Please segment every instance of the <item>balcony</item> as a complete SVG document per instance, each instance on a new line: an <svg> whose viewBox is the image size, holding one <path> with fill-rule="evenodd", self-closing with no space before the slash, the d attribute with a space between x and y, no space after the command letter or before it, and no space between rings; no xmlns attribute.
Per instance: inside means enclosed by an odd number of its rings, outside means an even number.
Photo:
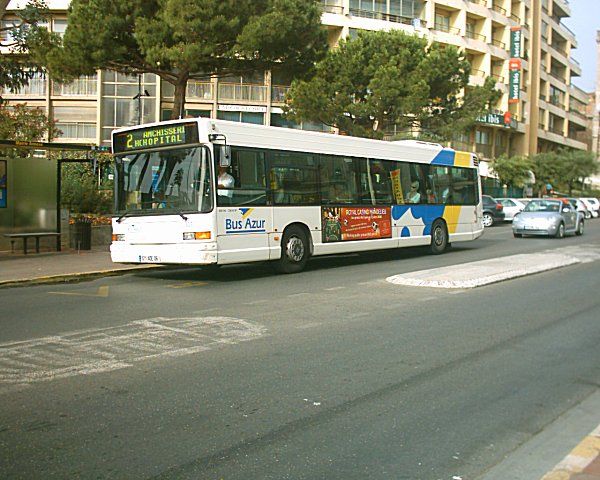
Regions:
<svg viewBox="0 0 600 480"><path fill-rule="evenodd" d="M504 8L494 4L491 8L492 10L501 14L501 15L506 16L507 12Z"/></svg>
<svg viewBox="0 0 600 480"><path fill-rule="evenodd" d="M272 86L271 97L271 101L275 103L284 103L285 101L285 96L290 89L290 87L288 86L280 86L274 85Z"/></svg>
<svg viewBox="0 0 600 480"><path fill-rule="evenodd" d="M493 45L502 49L506 49L506 44L500 40L496 39L492 39L492 42L491 42Z"/></svg>
<svg viewBox="0 0 600 480"><path fill-rule="evenodd" d="M218 84L218 94L219 100L232 101L261 102L266 102L267 94L267 87L263 85L251 84L223 83Z"/></svg>
<svg viewBox="0 0 600 480"><path fill-rule="evenodd" d="M467 0L471 3L478 4L487 7L487 0Z"/></svg>
<svg viewBox="0 0 600 480"><path fill-rule="evenodd" d="M520 24L521 20L521 18L517 15L513 13L511 13L510 18L518 24Z"/></svg>
<svg viewBox="0 0 600 480"><path fill-rule="evenodd" d="M321 5L323 12L327 13L338 14L343 14L343 5L338 4L333 2L322 2Z"/></svg>
<svg viewBox="0 0 600 480"><path fill-rule="evenodd" d="M505 78L503 75L497 74L492 74L491 76L495 79L497 83L503 83L505 82Z"/></svg>
<svg viewBox="0 0 600 480"><path fill-rule="evenodd" d="M467 38L478 40L485 42L487 40L485 35L472 32L473 31L466 31L465 36Z"/></svg>
<svg viewBox="0 0 600 480"><path fill-rule="evenodd" d="M196 99L206 100L210 101L214 100L214 95L213 84L210 82L204 82L190 81L187 86L186 93L186 98L191 100Z"/></svg>
<svg viewBox="0 0 600 480"><path fill-rule="evenodd" d="M476 69L471 69L471 75L474 76L482 78L486 78L487 74L484 71Z"/></svg>
<svg viewBox="0 0 600 480"><path fill-rule="evenodd" d="M426 28L426 21L422 19L418 18L409 17L401 16L368 10L356 9L350 8L350 15L366 18L381 20L396 23L408 25L412 25L416 26L417 22L421 27Z"/></svg>
<svg viewBox="0 0 600 480"><path fill-rule="evenodd" d="M96 77L82 77L70 83L65 84L63 83L54 83L52 87L52 94L55 96L74 96L83 97L81 96L89 97L97 95L97 84L98 82Z"/></svg>
<svg viewBox="0 0 600 480"><path fill-rule="evenodd" d="M435 23L434 27L434 31L435 30L452 34L457 35L461 34L460 33L460 29L455 27L451 27L447 25L439 23Z"/></svg>
<svg viewBox="0 0 600 480"><path fill-rule="evenodd" d="M557 96L553 96L551 95L548 100L548 103L555 106L560 108L564 110L565 109L565 105L561 97Z"/></svg>
<svg viewBox="0 0 600 480"><path fill-rule="evenodd" d="M37 76L33 78L29 79L28 84L22 87L14 92L7 88L0 88L0 94L4 96L13 97L23 96L32 97L45 97L47 91L48 81L45 77Z"/></svg>

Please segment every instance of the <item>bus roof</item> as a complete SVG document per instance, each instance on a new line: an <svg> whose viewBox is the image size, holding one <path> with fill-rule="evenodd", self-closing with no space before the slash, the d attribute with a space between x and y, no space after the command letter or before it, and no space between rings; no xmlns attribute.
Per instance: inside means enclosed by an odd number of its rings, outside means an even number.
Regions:
<svg viewBox="0 0 600 480"><path fill-rule="evenodd" d="M458 152L450 148L445 148L438 144L412 140L396 141L392 142L316 132L204 118L186 119L160 122L115 130L113 134L144 128L197 122L199 131L199 142L204 143L210 142L209 135L224 135L229 145L324 154L371 158L387 160L407 161L448 166L477 167L478 163L475 154L467 152Z"/></svg>

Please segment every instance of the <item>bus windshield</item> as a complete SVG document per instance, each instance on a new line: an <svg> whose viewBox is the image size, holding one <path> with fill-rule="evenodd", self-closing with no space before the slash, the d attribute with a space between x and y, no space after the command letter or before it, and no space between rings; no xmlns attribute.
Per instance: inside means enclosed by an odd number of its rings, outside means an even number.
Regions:
<svg viewBox="0 0 600 480"><path fill-rule="evenodd" d="M210 165L210 154L206 146L159 151L143 152L116 157L115 188L116 214L137 213L169 214L187 212L210 212L213 207Z"/></svg>

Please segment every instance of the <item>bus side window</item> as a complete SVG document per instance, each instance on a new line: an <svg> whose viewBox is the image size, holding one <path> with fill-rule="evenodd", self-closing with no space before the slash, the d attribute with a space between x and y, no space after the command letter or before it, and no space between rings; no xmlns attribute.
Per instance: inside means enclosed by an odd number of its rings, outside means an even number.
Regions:
<svg viewBox="0 0 600 480"><path fill-rule="evenodd" d="M272 152L270 156L270 186L273 204L276 205L314 205L318 204L319 197L318 192L316 155L299 152Z"/></svg>
<svg viewBox="0 0 600 480"><path fill-rule="evenodd" d="M359 164L357 159L336 156L322 155L319 159L320 185L322 203L325 205L333 204L352 205L358 205L362 203L360 199L358 180L359 182L359 174L358 170Z"/></svg>
<svg viewBox="0 0 600 480"><path fill-rule="evenodd" d="M219 188L217 197L219 206L267 205L267 198L265 182L265 155L263 151L236 147L232 147L231 167L227 168L227 173L233 177L234 181L234 185L229 188ZM218 172L218 163L216 163Z"/></svg>

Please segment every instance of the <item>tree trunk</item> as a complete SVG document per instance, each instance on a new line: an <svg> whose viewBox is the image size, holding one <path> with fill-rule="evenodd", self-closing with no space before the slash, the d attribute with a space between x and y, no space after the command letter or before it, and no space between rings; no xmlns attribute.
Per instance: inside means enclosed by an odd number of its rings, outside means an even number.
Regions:
<svg viewBox="0 0 600 480"><path fill-rule="evenodd" d="M174 97L174 103L171 118L173 120L179 119L184 117L184 108L186 100L186 92L189 76L187 73L181 75L174 84L175 88Z"/></svg>

